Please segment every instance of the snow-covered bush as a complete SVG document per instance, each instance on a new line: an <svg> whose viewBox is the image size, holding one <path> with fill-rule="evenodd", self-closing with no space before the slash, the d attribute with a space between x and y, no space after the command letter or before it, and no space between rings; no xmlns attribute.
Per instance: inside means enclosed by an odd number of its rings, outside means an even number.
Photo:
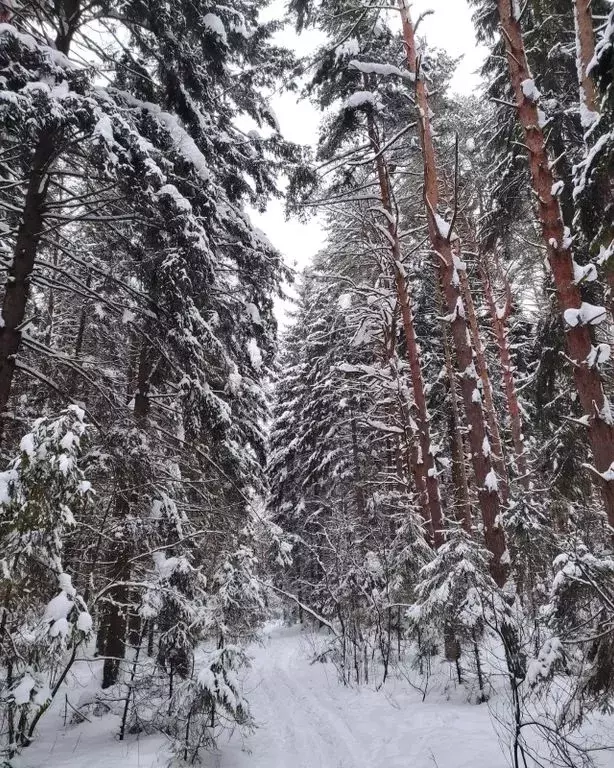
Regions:
<svg viewBox="0 0 614 768"><path fill-rule="evenodd" d="M588 709L598 708L607 711L611 710L614 691L614 632L612 626L614 618L614 559L609 552L591 551L582 541L572 540L564 551L557 556L554 562L555 573L552 583L550 600L542 609L553 636L546 642L551 643L556 639L557 655L548 655L551 660L546 669L540 671L540 678L547 680L564 664L578 676L582 705Z"/></svg>
<svg viewBox="0 0 614 768"><path fill-rule="evenodd" d="M407 616L422 653L431 654L443 644L446 658L456 663L460 683L461 677L460 659L463 646L470 646L476 664L480 699L485 697L485 684L478 650L480 641L487 627L501 610L501 595L488 570L488 555L481 545L461 527L456 527L449 535L448 539L437 551L434 558L422 568L416 588L416 601L408 611Z"/></svg>
<svg viewBox="0 0 614 768"><path fill-rule="evenodd" d="M64 572L62 557L65 545L76 526L76 520L92 501L91 487L79 466L80 447L86 428L83 411L74 405L56 417L38 419L21 441L20 454L0 476L0 585L2 604L0 620L0 697L3 703L2 712L1 748L9 757L32 739L36 725L63 681L79 647L92 631L92 619L69 574Z"/></svg>
<svg viewBox="0 0 614 768"><path fill-rule="evenodd" d="M191 765L200 760L201 751L214 748L221 731L237 728L250 729L253 724L248 705L241 692L240 670L248 665L248 658L243 648L232 641L253 639L264 616L264 602L259 582L255 578L256 558L247 543L248 535L238 548L221 559L220 565L211 578L207 579L203 566L195 567L196 552L180 556L171 553L172 547L152 552L152 566L144 578L147 585L140 604L141 632L137 643L123 665L118 682L103 695L110 707L121 717L120 740L128 733L162 733L167 736L177 757Z"/></svg>

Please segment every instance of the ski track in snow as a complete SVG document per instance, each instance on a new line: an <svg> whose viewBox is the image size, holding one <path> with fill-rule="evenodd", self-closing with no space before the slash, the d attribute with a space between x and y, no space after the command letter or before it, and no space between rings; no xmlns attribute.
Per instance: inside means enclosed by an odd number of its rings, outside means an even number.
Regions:
<svg viewBox="0 0 614 768"><path fill-rule="evenodd" d="M253 664L245 679L245 693L259 728L243 740L236 732L229 741L220 743L220 753L204 757L205 768L506 768L508 764L492 724L488 706L467 704L462 691L451 691L451 701L442 692L429 694L425 700L404 681L390 680L382 690L376 691L371 687L349 688L339 684L335 667L330 663L310 663L314 648L309 645L309 636L296 627L271 626L266 631L263 643L252 648ZM121 743L117 741L118 717L93 718L91 723L63 727L64 703L61 699L43 721L39 738L21 757L16 768L163 768L168 765L164 740L155 736L133 737ZM83 686L88 686L88 670L83 667L69 697L76 701Z"/></svg>
<svg viewBox="0 0 614 768"><path fill-rule="evenodd" d="M271 740L274 752L272 766L278 767L291 765L295 768L312 768L316 766L329 766L335 768L371 768L357 737L343 717L342 710L329 700L327 687L317 692L308 676L297 675L293 672L305 665L306 659L301 657L299 644L286 642L275 642L268 646L271 651L276 645L282 649L282 653L259 652L257 669L262 678L262 683L253 697L256 716L261 721L262 735L266 732L266 741Z"/></svg>
<svg viewBox="0 0 614 768"><path fill-rule="evenodd" d="M276 628L266 637L264 646L253 650L254 662L246 687L246 693L260 727L246 742L248 753L226 747L219 758L219 768L506 768L507 764L492 725L487 707L446 701L439 694L425 701L403 681L394 682L378 692L365 685L360 689L343 687L339 684L334 666L329 663L311 663L308 644L296 628Z"/></svg>

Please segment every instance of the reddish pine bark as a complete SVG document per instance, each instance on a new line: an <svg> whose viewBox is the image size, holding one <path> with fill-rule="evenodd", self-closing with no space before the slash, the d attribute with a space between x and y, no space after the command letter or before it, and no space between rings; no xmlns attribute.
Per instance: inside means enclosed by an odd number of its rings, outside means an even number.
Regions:
<svg viewBox="0 0 614 768"><path fill-rule="evenodd" d="M574 14L576 37L578 82L580 89L581 117L583 127L586 131L593 123L597 115L597 103L595 83L588 71L588 67L595 53L595 48L591 7L591 0L574 0Z"/></svg>
<svg viewBox="0 0 614 768"><path fill-rule="evenodd" d="M492 284L487 266L483 258L480 258L479 271L497 345L502 372L503 387L506 398L516 466L519 481L526 490L529 486L529 480L526 459L524 451L522 420L517 393L512 360L507 332L507 323L511 309L511 290L509 282L505 279L506 303L502 311L498 307L494 296Z"/></svg>
<svg viewBox="0 0 614 768"><path fill-rule="evenodd" d="M444 542L444 525L438 481L431 448L429 420L418 346L413 319L411 300L402 266L402 249L394 217L390 187L390 182L384 158L380 150L380 145L373 119L368 117L368 131L371 148L376 156L376 169L382 206L386 213L386 222L393 264L395 287L399 304L404 333L415 407L415 420L418 434L419 452L412 462L415 484L421 499L421 504L431 525L434 545L438 547Z"/></svg>
<svg viewBox="0 0 614 768"><path fill-rule="evenodd" d="M525 143L528 149L532 186L536 199L543 238L561 312L580 308L582 302L580 292L575 282L571 246L567 242L558 199L552 193L554 178L547 153L544 134L539 125L538 107L526 86L531 77L526 55L520 21L515 18L510 0L498 0L499 15L505 43L511 81L515 95L520 123L524 129ZM599 473L607 472L614 460L614 431L608 415L609 406L605 398L601 377L597 368L588 366L587 360L592 348L588 326L579 324L566 329L567 353L573 364L574 381L582 408L589 421L588 430L596 468ZM614 526L614 482L601 478L600 483L610 526Z"/></svg>
<svg viewBox="0 0 614 768"><path fill-rule="evenodd" d="M494 401L494 396L477 317L466 270L458 270L462 296L469 325L475 356L476 369L482 385L482 393L491 446L493 453L493 461L501 482L501 500L506 503L509 493L509 482L504 453ZM461 251L459 247L458 254L460 259Z"/></svg>
<svg viewBox="0 0 614 768"><path fill-rule="evenodd" d="M487 478L492 477L492 465L489 453L485 449L487 434L481 398L476 395L477 375L475 371L472 349L468 339L468 330L461 296L455 275L452 246L449 235L441 231L437 210L439 199L437 166L429 114L428 95L426 85L420 74L414 31L404 0L399 0L408 67L415 77L415 97L419 115L420 131L424 168L424 192L430 240L436 257L436 267L444 298L451 319L450 325L460 379L462 397L468 426L472 463L477 485L477 494L483 522L485 542L492 555L490 563L491 575L501 587L506 580L506 567L501 560L506 550L504 533L499 519L500 503L498 492L486 486Z"/></svg>

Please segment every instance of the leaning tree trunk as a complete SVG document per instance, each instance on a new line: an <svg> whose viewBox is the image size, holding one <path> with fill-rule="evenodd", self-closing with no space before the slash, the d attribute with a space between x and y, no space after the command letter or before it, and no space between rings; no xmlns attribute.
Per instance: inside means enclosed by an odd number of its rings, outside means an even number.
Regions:
<svg viewBox="0 0 614 768"><path fill-rule="evenodd" d="M424 193L430 241L435 255L437 276L443 290L444 302L447 307L457 364L460 374L461 391L468 428L473 468L477 485L477 494L484 527L485 543L492 555L490 563L491 575L501 587L506 580L506 568L502 559L506 549L504 532L499 519L500 501L489 445L483 408L468 331L451 242L453 234L451 224L447 233L445 224L437 212L439 197L439 184L429 111L428 95L425 81L421 75L413 27L405 0L399 0L408 68L415 78L415 97L419 116L420 134L424 167Z"/></svg>
<svg viewBox="0 0 614 768"><path fill-rule="evenodd" d="M570 240L565 231L558 200L553 189L555 180L546 148L545 136L541 128L535 91L528 64L520 20L515 14L512 0L498 0L499 17L504 38L510 75L520 122L524 130L525 142L528 151L533 193L536 199L543 238L560 308L566 318L566 336L567 354L572 364L575 384L584 413L588 420L588 431L609 523L614 527L614 473L608 471L614 461L614 432L609 405L606 398L600 373L589 361L592 350L588 321L581 315L582 298L574 274L574 264Z"/></svg>
<svg viewBox="0 0 614 768"><path fill-rule="evenodd" d="M493 463L500 479L500 496L503 503L507 503L509 495L509 477L505 457L505 453L495 405L493 387L474 302L466 263L463 260L463 250L460 243L469 234L468 241L475 240L475 231L467 215L459 215L464 227L460 238L453 243L454 248L453 252L457 258L457 272L461 294L463 300L474 352L476 369L481 385L484 409L493 455ZM446 196L450 198L448 184L445 184ZM456 196L457 179L456 178L454 192Z"/></svg>
<svg viewBox="0 0 614 768"><path fill-rule="evenodd" d="M396 293L399 304L404 333L415 408L415 419L418 436L420 454L412 464L416 488L421 496L420 502L432 527L433 541L436 548L444 542L444 524L439 487L430 438L430 426L425 391L420 362L420 354L416 336L410 295L402 265L403 257L401 243L398 230L398 223L393 210L390 180L373 118L368 116L368 131L371 148L374 153L382 206L386 214L386 224L391 251Z"/></svg>

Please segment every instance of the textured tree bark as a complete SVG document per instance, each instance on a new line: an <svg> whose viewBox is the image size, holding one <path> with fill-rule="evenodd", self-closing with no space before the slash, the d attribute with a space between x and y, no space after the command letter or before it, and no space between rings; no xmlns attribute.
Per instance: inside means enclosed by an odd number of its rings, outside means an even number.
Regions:
<svg viewBox="0 0 614 768"><path fill-rule="evenodd" d="M415 474L413 467L418 457L417 444L411 424L409 405L399 384L399 371L394 362L394 357L396 352L397 326L396 316L397 308L395 307L389 327L385 322L383 329L383 364L390 368L391 375L397 383L398 389L397 400L398 410L391 406L387 409L390 416L397 411L400 416L403 432L402 438L395 439L393 448L390 438L387 439L387 466L389 470L396 470L398 481L396 488L402 492L411 492L413 479ZM432 529L430 517L424 515L428 510L421 509L420 513L426 528L426 537L428 541L432 541ZM391 287L388 276L385 282Z"/></svg>
<svg viewBox="0 0 614 768"><path fill-rule="evenodd" d="M561 312L579 309L582 303L580 291L574 280L574 267L570 243L566 235L557 198L553 193L554 177L547 153L544 134L539 125L538 107L532 95L531 76L527 60L520 20L515 18L512 0L498 0L499 15L505 43L510 76L516 100L519 119L523 129L528 152L533 191L536 197L540 224ZM590 367L588 361L592 348L588 325L579 323L566 329L567 352L573 366L575 384L584 413L589 418L588 431L596 468L599 473L606 473L614 460L614 432L609 404L606 399L600 374L596 367ZM600 483L609 523L614 527L614 482L601 477Z"/></svg>
<svg viewBox="0 0 614 768"><path fill-rule="evenodd" d="M133 616L131 621L128 612L128 603L135 603L129 589L122 584L129 580L131 575L130 560L133 550L130 542L126 541L118 545L112 572L111 578L119 583L111 592L110 601L103 614L102 628L103 638L101 649L106 658L103 667L103 688L114 685L118 680L122 660L125 656L127 633L140 635L140 618ZM153 367L153 355L149 342L145 339L142 343L139 358L134 408L134 419L142 429L146 428L150 410L149 381ZM117 520L126 520L135 501L134 494L120 487L117 498L116 511ZM120 471L120 479L127 480Z"/></svg>
<svg viewBox="0 0 614 768"><path fill-rule="evenodd" d="M500 479L501 495L502 502L506 504L509 494L509 481L504 452L495 406L492 386L472 295L466 270L459 270L459 275L461 291L471 335L475 358L476 369L482 385L482 393L486 418L493 455L493 463ZM461 255L459 247L459 259Z"/></svg>
<svg viewBox="0 0 614 768"><path fill-rule="evenodd" d="M494 476L481 397L477 388L477 379L464 308L459 288L451 241L451 233L443 232L443 223L437 213L439 198L437 165L429 115L428 93L425 82L420 73L414 30L405 0L399 0L408 68L415 78L415 98L419 116L420 134L424 167L424 194L430 239L436 260L436 268L447 309L460 379L461 390L466 418L469 429L469 441L480 509L484 526L485 543L492 555L490 563L491 575L501 587L506 580L506 568L502 560L506 548L504 532L499 520L500 504L498 490L493 482Z"/></svg>
<svg viewBox="0 0 614 768"><path fill-rule="evenodd" d="M506 397L515 462L519 481L526 490L529 486L529 480L524 447L522 420L516 388L513 366L507 332L507 322L511 309L511 289L506 279L506 305L501 311L496 303L488 268L484 258L478 253L479 263L479 271L495 337L501 365L504 392Z"/></svg>
<svg viewBox="0 0 614 768"><path fill-rule="evenodd" d="M397 472L399 472L399 457L407 477L406 489L411 491L412 486L423 502L427 500L425 484L419 492L415 487L416 477L422 477L416 468L421 458L420 442L413 427L415 423L411 416L410 404L399 386L398 399L403 431L403 442L401 446L402 456L396 456ZM434 547L434 536L433 525L428 504L423 503L420 507L419 512L425 527L425 540ZM389 360L392 375L399 385L399 369Z"/></svg>
<svg viewBox="0 0 614 768"><path fill-rule="evenodd" d="M588 67L595 53L595 49L592 14L591 9L591 0L574 0L574 16L576 36L577 62L578 81L580 90L581 120L583 128L587 130L592 126L598 116L596 90L594 81L588 71Z"/></svg>
<svg viewBox="0 0 614 768"><path fill-rule="evenodd" d="M97 643L99 653L104 656L102 686L103 690L112 686L118 682L121 663L125 656L126 648L127 616L127 606L129 598L129 590L124 583L129 577L130 568L129 564L130 550L129 543L119 541L113 555L115 559L110 574L111 581L118 583L108 595L108 602L104 604L100 619ZM130 505L123 492L119 490L116 502L116 515L118 519L125 519L129 513Z"/></svg>
<svg viewBox="0 0 614 768"><path fill-rule="evenodd" d="M368 130L371 147L376 157L376 168L382 206L387 213L386 221L393 263L395 287L399 304L404 333L414 400L419 447L419 454L412 463L415 484L421 499L421 504L432 527L434 546L438 547L444 542L444 523L437 475L431 448L429 419L420 361L420 354L415 331L411 301L402 264L402 249L394 216L390 188L390 182L373 119L368 117Z"/></svg>
<svg viewBox="0 0 614 768"><path fill-rule="evenodd" d="M150 379L154 365L154 357L152 349L146 338L142 342L140 351L136 387L134 398L134 415L137 422L144 428L151 408L151 402L149 397L150 385Z"/></svg>
<svg viewBox="0 0 614 768"><path fill-rule="evenodd" d="M358 439L355 415L351 414L351 425L352 445L353 463L354 487L358 514L361 520L365 520L365 515L366 507L361 472L358 445Z"/></svg>
<svg viewBox="0 0 614 768"><path fill-rule="evenodd" d="M82 357L84 343L87 326L88 312L88 303L86 299L81 309L74 348L74 359L76 364L79 364ZM68 393L72 398L76 392L78 381L78 371L73 368L68 383ZM88 289L92 286L92 271L89 269L86 281L86 285Z"/></svg>
<svg viewBox="0 0 614 768"><path fill-rule="evenodd" d="M450 434L452 465L452 479L455 491L457 512L456 516L467 533L471 535L472 525L472 513L468 482L462 422L458 395L456 378L453 365L451 347L447 324L445 322L442 332L446 372L450 388ZM438 302L440 314L443 314L443 299L439 285L437 287Z"/></svg>
<svg viewBox="0 0 614 768"><path fill-rule="evenodd" d="M102 612L99 634L99 652L104 656L102 688L107 688L117 683L122 663L126 653L127 634L140 634L140 620L135 616L131 622L128 612L128 605L134 602L130 589L124 583L130 580L131 571L130 559L133 554L133 546L127 538L123 541L119 540L116 549L108 559L114 558L110 579L118 584L109 592L108 601ZM144 338L140 351L135 394L134 419L141 429L146 429L150 409L150 378L153 366L153 355L148 341ZM127 490L131 482L120 469L117 480L121 484L117 492L115 507L115 516L118 521L126 521L136 500L134 492Z"/></svg>

